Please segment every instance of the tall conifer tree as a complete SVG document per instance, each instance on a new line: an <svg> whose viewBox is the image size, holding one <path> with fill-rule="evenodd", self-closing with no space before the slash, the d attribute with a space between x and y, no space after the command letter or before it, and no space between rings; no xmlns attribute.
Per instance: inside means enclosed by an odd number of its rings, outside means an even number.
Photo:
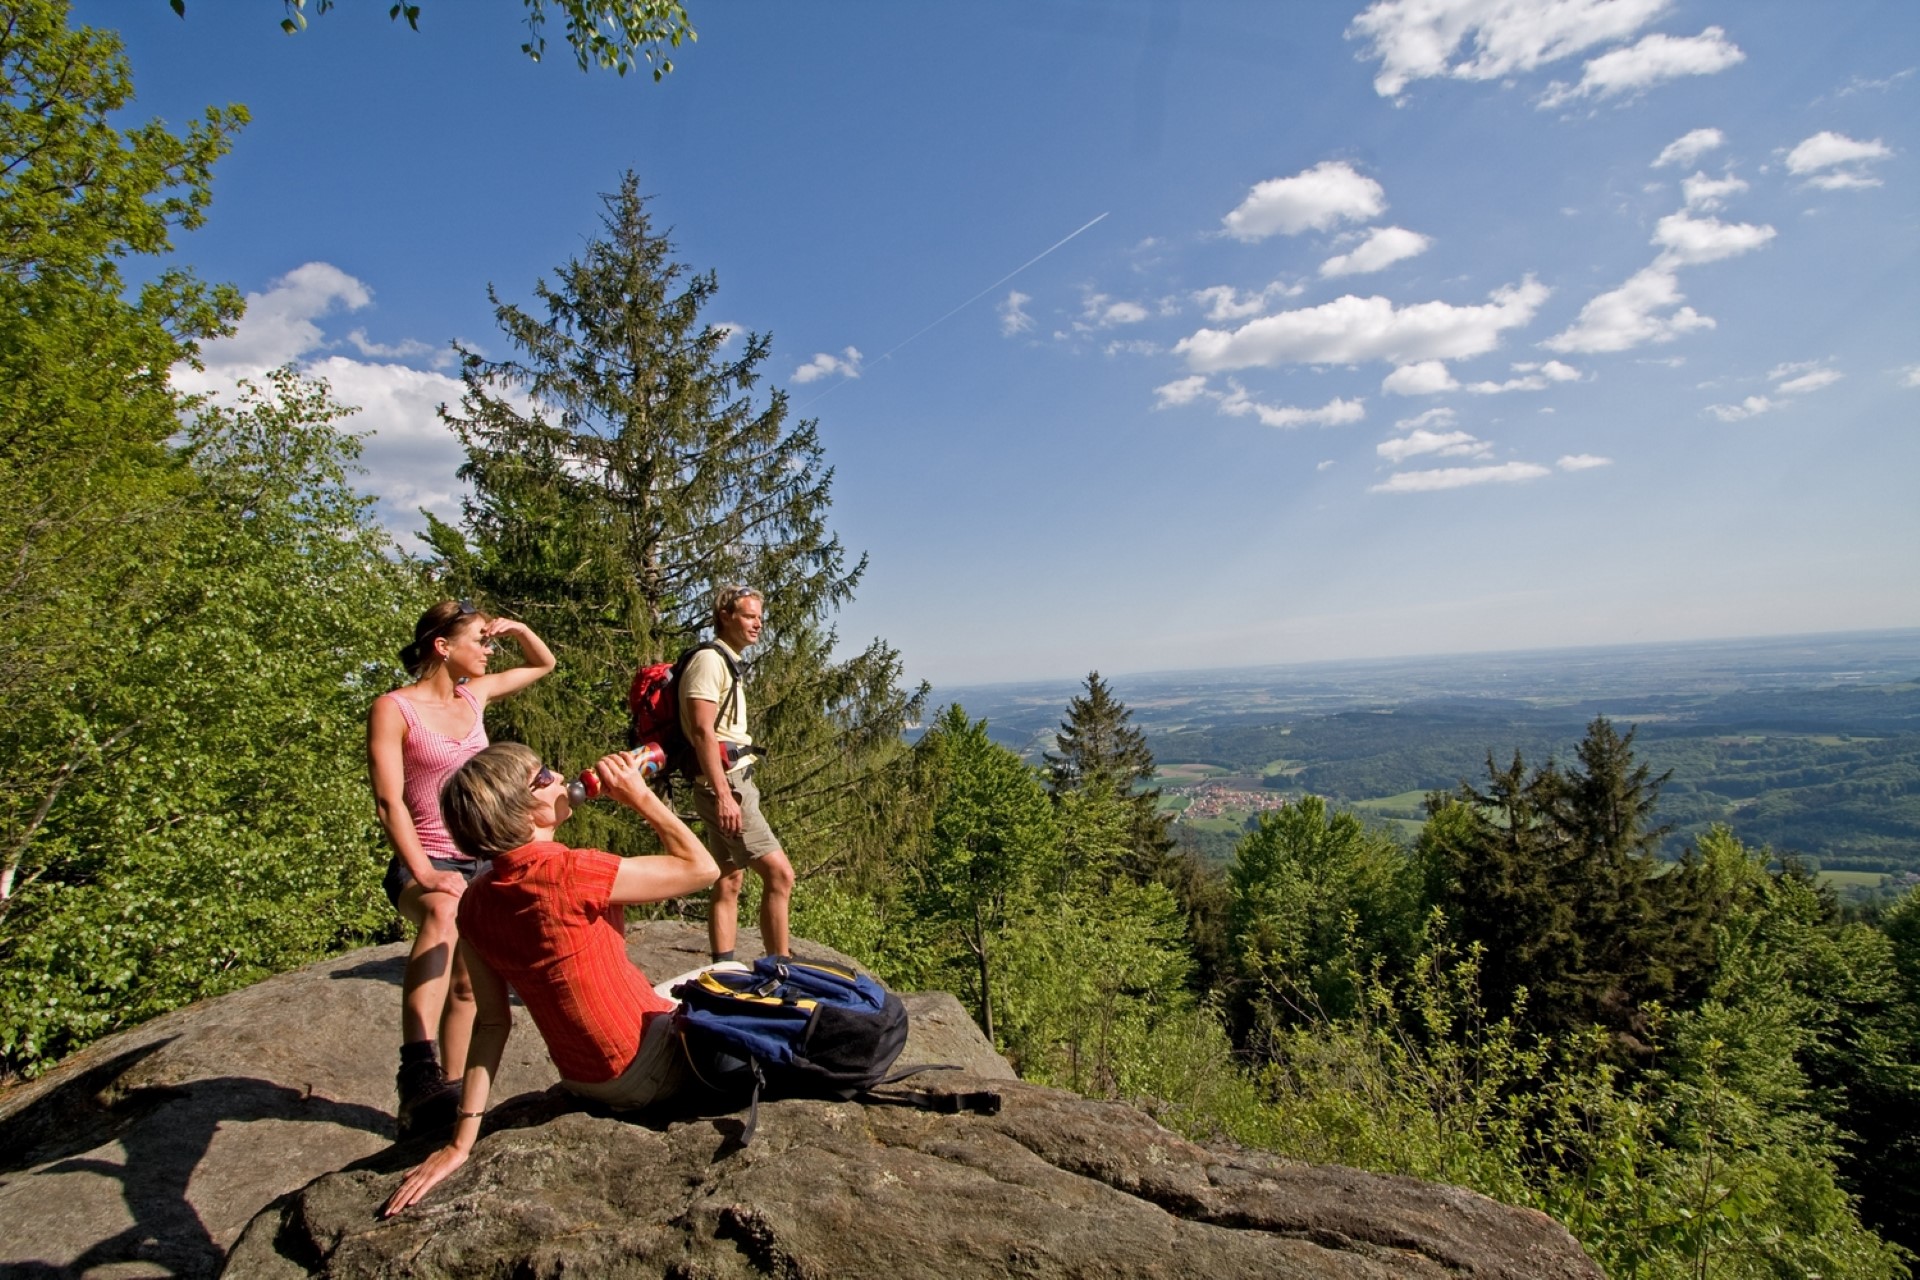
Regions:
<svg viewBox="0 0 1920 1280"><path fill-rule="evenodd" d="M877 770L900 757L900 725L918 708L918 696L901 691L898 654L879 640L848 661L834 661L831 616L853 593L866 561L852 563L826 524L832 479L812 420L790 421L783 390L755 396L771 339L712 324L702 316L717 292L717 277L677 262L668 238L654 229L633 173L605 201L600 234L535 291L541 315L488 293L512 355L496 361L462 348L464 393L459 412L445 415L468 449L462 476L472 484L462 532L437 523L430 533L453 585L531 623L561 658L557 675L500 708L495 728L572 767L624 743L626 684L637 662L671 658L700 636L717 584L746 583L763 593L769 626L751 667L751 724L771 752L761 779L774 825L803 869L811 856L839 855L892 820L890 807L858 803ZM636 828L595 813L577 834L618 844L639 837Z"/></svg>
<svg viewBox="0 0 1920 1280"><path fill-rule="evenodd" d="M1096 669L1088 674L1083 695L1073 696L1056 736L1057 751L1043 754L1052 792L1056 797L1097 789L1124 800L1131 810L1129 871L1143 881L1157 877L1173 844L1167 833L1167 818L1157 811L1158 790L1139 790L1139 785L1152 779L1156 766L1142 730L1130 724L1132 710L1115 697Z"/></svg>

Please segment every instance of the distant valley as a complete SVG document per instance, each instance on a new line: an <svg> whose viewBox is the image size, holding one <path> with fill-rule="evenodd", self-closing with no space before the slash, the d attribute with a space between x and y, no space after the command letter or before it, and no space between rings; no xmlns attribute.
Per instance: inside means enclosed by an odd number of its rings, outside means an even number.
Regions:
<svg viewBox="0 0 1920 1280"><path fill-rule="evenodd" d="M1665 851L1674 856L1712 823L1727 822L1745 842L1807 857L1839 884L1865 888L1920 872L1920 629L1891 631L1122 675L1102 674L1148 736L1166 805L1182 813L1176 829L1211 857L1225 858L1250 814L1267 802L1313 792L1409 834L1418 828L1425 792L1484 778L1489 752L1504 765L1518 749L1530 764L1569 759L1587 723L1598 714L1637 731L1636 752L1658 772L1673 771L1662 793L1660 820L1674 826ZM987 718L995 738L1038 761L1079 682L1066 680L936 690L936 704L959 701L973 718Z"/></svg>

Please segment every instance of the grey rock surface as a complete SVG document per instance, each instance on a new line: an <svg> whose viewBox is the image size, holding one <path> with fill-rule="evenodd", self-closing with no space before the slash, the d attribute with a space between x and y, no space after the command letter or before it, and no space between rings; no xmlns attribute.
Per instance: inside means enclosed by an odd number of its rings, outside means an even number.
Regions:
<svg viewBox="0 0 1920 1280"><path fill-rule="evenodd" d="M738 1118L693 1116L641 1123L575 1111L554 1115L537 1106L502 1116L476 1146L473 1159L417 1207L383 1222L377 1210L401 1179L400 1162L384 1160L325 1177L261 1215L232 1252L229 1275L286 1280L302 1277L583 1276L732 1280L765 1275L800 1278L998 1277L1498 1277L1504 1280L1586 1280L1600 1275L1564 1230L1542 1214L1506 1207L1459 1189L1198 1146L1165 1131L1135 1109L1014 1082L945 1076L933 1089L998 1089L1005 1103L999 1116L945 1115L883 1105L808 1101L764 1103L751 1146L737 1146Z"/></svg>
<svg viewBox="0 0 1920 1280"><path fill-rule="evenodd" d="M388 1222L375 1211L427 1147L391 1144L401 947L367 949L188 1008L92 1046L46 1076L0 1095L0 1276L671 1276L686 1280L755 1276L1382 1276L1593 1277L1599 1274L1556 1223L1457 1189L1198 1146L1171 1134L1134 1109L1019 1083L951 995L905 995L913 1029L901 1061L957 1064L908 1083L933 1093L996 1089L1005 1101L998 1116L944 1115L895 1105L791 1100L764 1103L751 1146L740 1147L741 1115L684 1110L637 1121L586 1108L561 1091L530 1022L518 1023L474 1159L419 1206ZM696 967L705 955L702 929L657 921L629 933L629 953L655 979ZM846 961L801 943L801 956Z"/></svg>
<svg viewBox="0 0 1920 1280"><path fill-rule="evenodd" d="M397 944L361 950L177 1011L95 1043L44 1075L0 1094L0 1276L212 1276L249 1220L279 1196L390 1147L399 1033L399 987L406 948ZM636 924L628 934L629 955L655 980L696 968L707 956L704 927L661 921ZM558 1079L530 1022L522 1018L509 1042L496 1097L544 1091ZM956 1040L944 1014L928 1026L939 1053L964 1043L972 1068L1013 1073L979 1038ZM846 956L802 942L799 955L847 964ZM741 954L758 954L758 935L742 929Z"/></svg>

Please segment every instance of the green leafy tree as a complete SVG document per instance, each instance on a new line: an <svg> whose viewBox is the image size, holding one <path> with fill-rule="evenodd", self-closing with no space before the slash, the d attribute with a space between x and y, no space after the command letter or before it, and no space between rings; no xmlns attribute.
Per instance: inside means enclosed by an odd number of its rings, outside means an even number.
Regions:
<svg viewBox="0 0 1920 1280"><path fill-rule="evenodd" d="M546 50L545 27L550 12L558 14L565 24L567 41L582 71L597 65L623 76L643 61L651 66L652 78L657 82L674 69L667 51L698 39L684 8L677 0L525 0L528 38L520 50L538 63ZM284 0L281 29L291 35L305 29L308 18L308 0ZM388 16L418 31L424 5L404 0L389 5ZM313 0L312 13L325 14L334 7L334 0ZM187 0L167 0L175 14L186 17Z"/></svg>
<svg viewBox="0 0 1920 1280"><path fill-rule="evenodd" d="M1184 1018L1194 1008L1187 987L1192 962L1186 945L1184 912L1164 884L1139 884L1125 872L1133 827L1133 805L1103 778L1056 798L1060 851L1052 873L1037 886L1035 905L1009 928L1000 1015L996 1022L1002 1046L1024 1076L1098 1096L1121 1096L1128 1063L1140 1059L1167 1018Z"/></svg>
<svg viewBox="0 0 1920 1280"><path fill-rule="evenodd" d="M15 1070L35 1070L94 1037L375 937L391 920L377 885L384 857L365 787L365 707L398 676L381 657L420 605L420 590L348 481L357 444L333 426L343 411L320 387L283 373L233 407L205 406L188 427L181 456L197 485L172 512L181 536L154 552L166 561L111 652L75 674L72 697L98 741L95 755L44 814L15 909L0 928L0 1063Z"/></svg>
<svg viewBox="0 0 1920 1280"><path fill-rule="evenodd" d="M1045 884L1056 874L1061 840L1052 805L1036 776L1017 756L988 737L986 721L971 722L957 703L944 710L917 746L932 793L931 825L918 880L910 892L911 909L945 954L952 956L966 992L973 999L979 1024L991 1039L995 1034L996 967L1001 942L1012 924L1035 909Z"/></svg>
<svg viewBox="0 0 1920 1280"><path fill-rule="evenodd" d="M1228 874L1230 935L1240 1023L1292 1021L1288 1011L1303 1001L1339 1015L1350 1011L1357 996L1353 974L1370 970L1377 959L1401 965L1411 958L1419 911L1412 865L1387 836L1367 831L1352 812L1330 812L1323 798L1308 795L1292 805L1260 814L1256 828L1242 840Z"/></svg>
<svg viewBox="0 0 1920 1280"><path fill-rule="evenodd" d="M239 109L214 110L179 135L154 122L122 131L116 119L131 103L132 85L118 39L109 32L69 27L69 8L56 0L9 4L0 25L0 424L0 617L0 751L10 763L0 784L0 922L41 879L61 876L62 857L44 845L47 825L71 788L129 745L129 727L89 701L84 676L125 651L130 634L166 591L185 525L176 518L196 482L168 441L180 428L168 371L238 314L238 294L204 286L182 269L162 269L131 294L119 270L122 260L167 254L174 231L199 225L209 198L210 169L245 116Z"/></svg>
<svg viewBox="0 0 1920 1280"><path fill-rule="evenodd" d="M1770 1276L1783 1274L1884 1275L1905 1273L1896 1253L1863 1227L1839 1176L1845 1134L1834 1124L1834 1097L1823 1097L1819 1076L1833 1077L1836 1053L1845 1055L1862 1008L1883 998L1894 971L1890 954L1851 929L1834 930L1835 913L1810 877L1791 868L1770 874L1767 853L1750 851L1723 826L1707 833L1690 856L1690 863L1729 891L1715 920L1716 962L1712 981L1701 1003L1674 1016L1651 1085L1662 1106L1661 1135L1670 1156L1663 1174L1668 1204L1643 1224L1648 1240L1686 1259L1697 1274Z"/></svg>
<svg viewBox="0 0 1920 1280"><path fill-rule="evenodd" d="M740 581L763 592L768 626L751 664L750 706L756 741L771 748L760 778L771 820L803 874L886 849L911 815L871 803L906 755L898 736L924 695L902 689L898 653L878 640L846 661L833 659L832 613L851 597L866 561L849 564L840 542L826 527L832 481L813 421L790 422L784 391L755 395L771 342L764 334L733 334L702 319L718 288L714 274L689 272L651 225L636 179L629 173L605 203L601 233L536 291L538 314L489 294L512 356L494 361L462 349L465 393L458 411L446 415L468 449L461 475L472 484L461 531L436 522L430 533L447 583L533 625L561 659L557 674L499 709L498 729L555 759L583 763L625 741L625 688L637 663L671 657L696 640L710 620L714 587ZM616 849L646 839L637 824L591 812L577 837Z"/></svg>

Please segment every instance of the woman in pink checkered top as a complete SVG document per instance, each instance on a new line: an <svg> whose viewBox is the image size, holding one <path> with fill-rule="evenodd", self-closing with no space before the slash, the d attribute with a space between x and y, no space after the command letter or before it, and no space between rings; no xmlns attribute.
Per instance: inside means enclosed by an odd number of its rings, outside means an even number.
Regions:
<svg viewBox="0 0 1920 1280"><path fill-rule="evenodd" d="M444 780L488 744L483 715L488 701L522 690L554 669L555 659L548 647L525 624L480 613L470 601L443 600L426 611L416 623L414 640L401 651L402 662L416 681L375 700L370 714L368 751L377 812L394 850L385 881L388 898L417 931L404 975L401 1062L397 1080L400 1135L452 1123L470 1040L475 1010L470 982L457 956L456 905L469 883L486 865L455 847L441 818L438 793ZM526 664L489 674L488 662L500 638L516 640Z"/></svg>

